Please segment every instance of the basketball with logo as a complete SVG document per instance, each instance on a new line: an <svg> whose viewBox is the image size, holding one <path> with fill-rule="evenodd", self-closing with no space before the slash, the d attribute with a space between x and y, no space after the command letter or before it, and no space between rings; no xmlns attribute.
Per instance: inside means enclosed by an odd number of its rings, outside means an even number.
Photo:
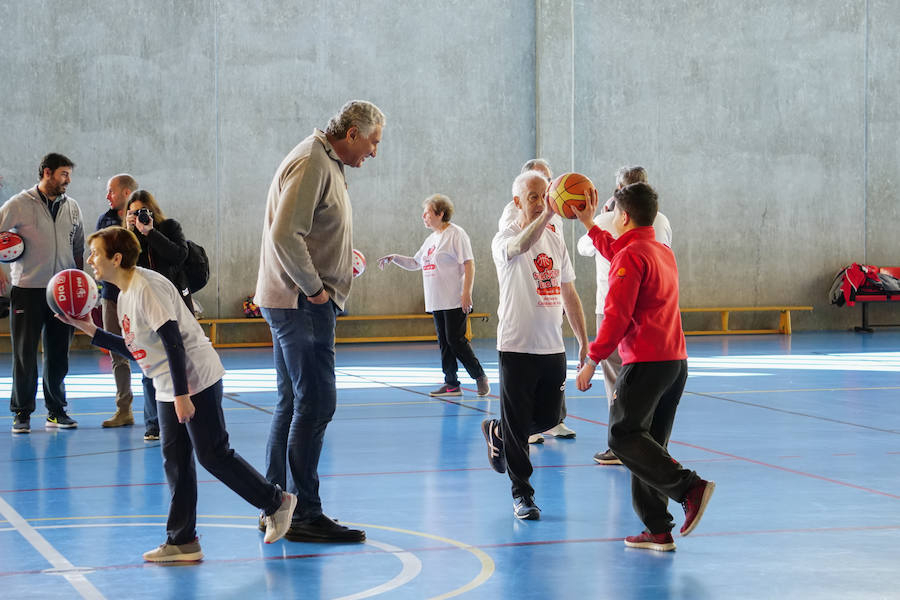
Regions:
<svg viewBox="0 0 900 600"><path fill-rule="evenodd" d="M19 259L24 251L24 242L20 235L13 232L0 232L0 262L5 263L10 263Z"/></svg>
<svg viewBox="0 0 900 600"><path fill-rule="evenodd" d="M66 269L53 276L47 284L46 297L48 305L54 312L60 314L64 313L72 317L79 318L87 316L97 304L99 299L99 292L97 284L91 276L79 269Z"/></svg>
<svg viewBox="0 0 900 600"><path fill-rule="evenodd" d="M353 249L352 253L353 255L352 260L353 276L354 278L358 277L363 274L366 268L366 261L365 257L359 250Z"/></svg>
<svg viewBox="0 0 900 600"><path fill-rule="evenodd" d="M580 211L585 209L590 192L594 185L588 177L578 173L564 173L552 181L549 187L548 192L553 210L561 216L570 219L577 218L571 208L574 207Z"/></svg>

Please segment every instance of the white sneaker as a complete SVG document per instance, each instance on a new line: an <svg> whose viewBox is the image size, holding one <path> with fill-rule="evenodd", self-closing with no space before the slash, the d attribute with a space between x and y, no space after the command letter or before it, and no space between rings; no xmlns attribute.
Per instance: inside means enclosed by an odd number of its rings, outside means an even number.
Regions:
<svg viewBox="0 0 900 600"><path fill-rule="evenodd" d="M290 526L294 510L297 503L297 496L283 491L282 504L272 515L265 516L266 526L266 530L264 538L264 543L269 544L275 542L285 535Z"/></svg>
<svg viewBox="0 0 900 600"><path fill-rule="evenodd" d="M543 435L540 433L539 433L528 436L528 444L541 444L545 442Z"/></svg>
<svg viewBox="0 0 900 600"><path fill-rule="evenodd" d="M556 426L549 430L543 433L547 435L559 438L568 439L572 439L576 437L576 432L566 426L563 421Z"/></svg>

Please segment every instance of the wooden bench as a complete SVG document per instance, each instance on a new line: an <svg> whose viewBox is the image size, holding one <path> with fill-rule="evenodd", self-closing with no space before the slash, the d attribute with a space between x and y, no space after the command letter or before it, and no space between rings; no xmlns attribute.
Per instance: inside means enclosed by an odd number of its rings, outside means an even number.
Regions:
<svg viewBox="0 0 900 600"><path fill-rule="evenodd" d="M218 342L219 327L223 325L245 324L243 325L258 324L267 325L263 318L219 318L217 319L199 319L200 324L208 327L209 338L214 347L222 348L271 346L271 341ZM335 342L340 343L397 342L422 341L437 341L437 335L433 333L429 335L368 336L356 337L336 337ZM432 314L426 314L363 315L342 315L337 317L338 322L422 320L433 320ZM472 339L471 319L476 318L486 321L490 318L490 313L469 313L466 320L466 339Z"/></svg>
<svg viewBox="0 0 900 600"><path fill-rule="evenodd" d="M714 335L737 334L783 334L788 335L792 334L790 311L813 311L813 306L764 306L762 307L716 307L694 308L680 308L681 313L697 313L716 312L720 313L721 329L717 330L699 330L685 331L685 335ZM741 330L735 330L729 329L729 315L733 312L780 312L778 329Z"/></svg>

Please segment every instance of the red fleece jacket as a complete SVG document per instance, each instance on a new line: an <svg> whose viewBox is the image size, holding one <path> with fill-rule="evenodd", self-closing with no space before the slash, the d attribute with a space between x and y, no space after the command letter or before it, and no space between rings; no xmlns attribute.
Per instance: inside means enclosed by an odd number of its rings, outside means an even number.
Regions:
<svg viewBox="0 0 900 600"><path fill-rule="evenodd" d="M588 233L598 251L610 261L609 290L605 303L602 323L597 338L590 346L588 355L596 362L608 357L618 345L623 364L687 359L687 355L679 308L678 272L674 255L670 248L656 241L654 227L638 227L627 232L617 239L595 225Z"/></svg>

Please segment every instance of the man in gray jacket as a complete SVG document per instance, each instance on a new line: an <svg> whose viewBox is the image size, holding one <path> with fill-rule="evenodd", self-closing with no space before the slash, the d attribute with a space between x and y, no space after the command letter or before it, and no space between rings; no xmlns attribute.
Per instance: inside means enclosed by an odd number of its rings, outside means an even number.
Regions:
<svg viewBox="0 0 900 600"><path fill-rule="evenodd" d="M37 350L39 341L43 341L43 392L48 413L45 425L49 428L72 429L78 424L67 415L64 379L68 371L68 353L74 331L72 327L56 319L46 302L46 286L51 277L60 270L72 268L82 269L84 262L84 233L82 213L78 203L65 194L75 164L63 154L50 153L42 159L39 172L40 180L37 185L14 196L0 207L0 231L14 230L24 241L25 250L21 257L10 265L10 278L0 269L0 294L10 290L10 327L13 356L11 410L14 414L12 433L30 433L30 414L34 411L37 386Z"/></svg>
<svg viewBox="0 0 900 600"><path fill-rule="evenodd" d="M323 131L317 129L289 153L277 170L268 192L255 301L271 330L278 389L267 447L267 479L287 490L286 471L289 467L294 485L289 491L299 497L286 540L314 542L364 542L365 532L344 527L323 514L319 494L317 469L325 431L336 409L336 390L334 336L337 312L342 309L350 291L352 276L352 216L344 166L359 167L367 157L375 157L385 121L383 113L372 103L354 100L344 105Z"/></svg>

